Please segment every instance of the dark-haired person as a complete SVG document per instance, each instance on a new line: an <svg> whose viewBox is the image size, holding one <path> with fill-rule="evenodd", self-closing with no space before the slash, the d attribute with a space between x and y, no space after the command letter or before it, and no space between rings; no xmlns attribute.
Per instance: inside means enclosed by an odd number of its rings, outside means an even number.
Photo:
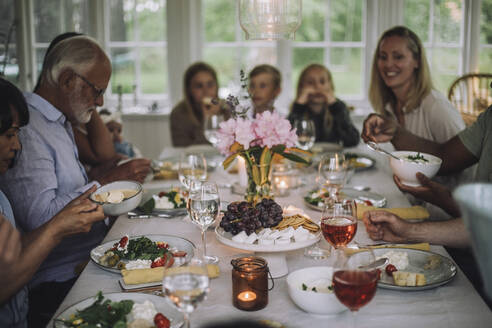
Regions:
<svg viewBox="0 0 492 328"><path fill-rule="evenodd" d="M292 125L297 120L306 119L313 120L315 127L316 142L327 142L340 143L345 147L350 147L355 146L359 143L360 137L359 132L352 122L347 108L345 103L335 96L335 87L331 72L324 65L318 64L311 64L304 68L299 77L297 87L296 98L292 106L288 118Z"/></svg>
<svg viewBox="0 0 492 328"><path fill-rule="evenodd" d="M17 225L22 231L29 232L43 225L71 201L98 183L103 185L113 181L130 179L137 175L147 176L151 163L147 160L136 160L117 167L96 181L89 181L85 169L80 162L71 124L80 123L87 123L96 107L103 105L103 94L108 84L111 72L111 65L109 59L97 42L87 36L76 36L61 41L48 53L41 75L41 83L36 93L25 93L24 96L29 107L29 124L19 132L19 138L23 146L15 166L0 178L0 187L11 202ZM87 234L77 234L64 239L50 254L40 267L29 284L29 323L41 326L47 322L75 281L79 272L78 268L88 261L90 250L102 242L108 227L102 222L96 222Z"/></svg>
<svg viewBox="0 0 492 328"><path fill-rule="evenodd" d="M364 123L362 135L363 141L392 142L395 147L432 154L442 159L442 163L439 173L444 175L456 173L477 164L476 174L474 180L478 182L492 182L492 105L479 116L476 122L449 140L443 143L438 143L416 136L393 120L377 114L370 115ZM379 211L364 212L364 222L369 236L375 240L382 240L390 242L428 242L458 248L463 248L469 246L469 237L461 219L457 218L446 221L438 222L413 223L405 222L393 214L384 213ZM430 180L418 172L417 177L423 186L417 187L402 186L395 176L395 182L406 191L417 197L442 208L451 214L456 214L458 207L451 195L451 191L439 183ZM483 295L480 280L473 257L469 250L447 249L478 290ZM492 307L492 301L487 303Z"/></svg>
<svg viewBox="0 0 492 328"><path fill-rule="evenodd" d="M87 199L89 192L94 191L93 187L66 206L51 219L39 227L23 235L16 229L16 225L10 203L1 190L0 193L0 327L27 327L28 298L26 285L44 260L55 246L65 237L72 234L87 232L93 223L105 219L101 208ZM18 131L29 122L29 113L23 96L19 90L9 82L0 78L0 176L15 164L15 156L22 148L18 138Z"/></svg>
<svg viewBox="0 0 492 328"><path fill-rule="evenodd" d="M186 70L183 81L185 94L184 99L177 104L172 110L170 118L170 127L173 146L178 147L184 147L197 144L209 144L204 134L204 126L207 116L220 113L221 111L220 106L211 103L211 100L218 97L218 81L216 72L211 66L203 62L198 62L193 64Z"/></svg>
<svg viewBox="0 0 492 328"><path fill-rule="evenodd" d="M415 135L439 143L444 143L464 129L465 125L459 113L442 93L434 89L424 48L420 39L413 31L403 26L396 26L384 32L378 42L373 59L369 95L369 99L376 113L395 120L400 125ZM454 176L438 177L436 180L450 188L455 186L462 180L470 178L470 171L464 173L458 172ZM450 217L434 206L427 206L434 218L446 219ZM407 150L407 149L394 146L398 150ZM411 203L416 203L416 199L410 198Z"/></svg>

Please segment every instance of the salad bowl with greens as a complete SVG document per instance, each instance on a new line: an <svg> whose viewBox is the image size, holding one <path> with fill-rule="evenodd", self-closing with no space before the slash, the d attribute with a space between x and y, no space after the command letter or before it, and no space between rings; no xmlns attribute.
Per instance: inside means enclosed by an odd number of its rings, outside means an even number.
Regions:
<svg viewBox="0 0 492 328"><path fill-rule="evenodd" d="M420 172L429 178L433 178L438 171L442 163L441 159L430 154L411 151L397 151L392 153L394 155L401 160L390 157L390 165L395 175L400 179L403 184L414 187L421 186L416 176L417 172Z"/></svg>

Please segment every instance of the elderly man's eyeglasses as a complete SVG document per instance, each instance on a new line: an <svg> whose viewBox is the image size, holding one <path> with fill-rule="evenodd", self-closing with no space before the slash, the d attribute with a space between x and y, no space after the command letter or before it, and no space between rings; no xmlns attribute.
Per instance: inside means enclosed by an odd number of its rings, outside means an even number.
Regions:
<svg viewBox="0 0 492 328"><path fill-rule="evenodd" d="M104 89L99 88L83 76L75 72L74 73L75 75L81 79L86 83L94 90L95 94L95 99L97 99L101 96L103 96L106 90Z"/></svg>

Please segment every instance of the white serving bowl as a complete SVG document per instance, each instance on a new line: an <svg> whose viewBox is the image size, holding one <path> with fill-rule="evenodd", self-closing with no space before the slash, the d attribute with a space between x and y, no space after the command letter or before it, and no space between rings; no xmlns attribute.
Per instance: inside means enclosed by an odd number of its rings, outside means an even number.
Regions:
<svg viewBox="0 0 492 328"><path fill-rule="evenodd" d="M142 191L143 189L141 184L135 181L117 181L105 185L99 188L89 196L92 201L101 205L105 214L109 216L117 216L128 212L133 210L138 207L142 199L143 192ZM95 200L94 196L103 192L113 191L114 190L134 190L138 192L131 197L124 199L122 202L113 204L114 203L103 203Z"/></svg>
<svg viewBox="0 0 492 328"><path fill-rule="evenodd" d="M416 172L420 172L429 178L433 178L438 171L442 163L441 159L430 154L424 153L419 154L429 161L424 163L420 162L414 162L404 159L410 155L416 156L419 152L409 151L396 151L391 154L403 159L397 160L390 156L390 165L395 175L399 177L402 183L408 186L417 187L421 185L416 176Z"/></svg>
<svg viewBox="0 0 492 328"><path fill-rule="evenodd" d="M331 286L332 282L333 267L321 266L319 267L311 267L300 269L290 273L287 278L288 292L295 304L305 311L310 313L330 315L339 313L348 309L339 302L334 292L329 293L325 292L316 292L302 289L302 283L310 287L315 286Z"/></svg>

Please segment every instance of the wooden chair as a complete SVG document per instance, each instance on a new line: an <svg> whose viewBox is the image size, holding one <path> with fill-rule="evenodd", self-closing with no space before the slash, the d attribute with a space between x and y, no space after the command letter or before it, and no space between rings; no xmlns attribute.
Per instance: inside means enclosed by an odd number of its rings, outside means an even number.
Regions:
<svg viewBox="0 0 492 328"><path fill-rule="evenodd" d="M449 89L448 98L451 102L460 112L467 126L472 124L475 121L479 114L489 107L492 103L492 88L491 84L492 80L492 73L473 73L464 75L455 80Z"/></svg>

